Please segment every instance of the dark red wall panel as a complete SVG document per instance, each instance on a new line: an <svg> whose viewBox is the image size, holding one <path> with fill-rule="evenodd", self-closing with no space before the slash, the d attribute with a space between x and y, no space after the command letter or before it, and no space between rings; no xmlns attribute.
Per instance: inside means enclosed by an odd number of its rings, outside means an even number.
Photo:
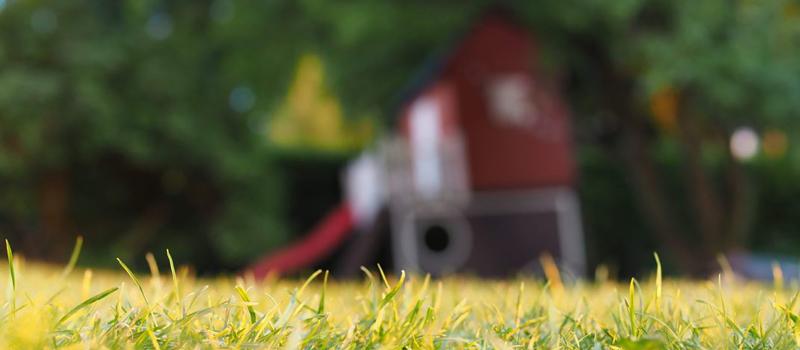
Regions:
<svg viewBox="0 0 800 350"><path fill-rule="evenodd" d="M568 110L553 85L540 77L537 71L537 50L532 39L525 30L511 23L501 16L489 16L472 29L445 62L439 76L408 103L398 125L400 133L407 136L407 109L421 98L432 97L443 102L446 123L456 122L466 139L469 177L473 190L527 189L546 186L573 185L576 178ZM495 118L489 97L493 84L505 77L518 77L529 89L525 95L536 111L534 121L525 125L505 123Z"/></svg>
<svg viewBox="0 0 800 350"><path fill-rule="evenodd" d="M459 117L467 140L469 170L472 185L475 190L508 189L556 185L571 185L574 180L574 163L572 153L572 138L566 109L550 86L536 77L536 50L532 40L525 31L500 18L488 18L476 27L456 51L445 69L443 78L453 82L457 89ZM529 126L507 125L497 122L491 115L487 93L491 83L500 76L526 76L531 80L533 100L538 110L538 122Z"/></svg>

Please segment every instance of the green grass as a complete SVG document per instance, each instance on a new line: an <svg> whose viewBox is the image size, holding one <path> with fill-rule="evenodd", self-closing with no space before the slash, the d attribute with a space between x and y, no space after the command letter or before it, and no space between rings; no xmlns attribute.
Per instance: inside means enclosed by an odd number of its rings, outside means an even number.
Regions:
<svg viewBox="0 0 800 350"><path fill-rule="evenodd" d="M248 278L198 279L176 265L169 254L149 257L150 274L137 274L120 261L121 271L94 271L76 268L77 252L65 268L37 265L12 256L0 279L8 286L0 309L0 349L322 349L333 348L360 349L461 349L796 349L800 344L800 311L796 286L780 281L771 286L742 281L727 273L709 281L662 280L657 263L653 277L628 283L600 282L561 283L532 279L490 281L467 278L431 279L424 276L386 276L381 269L366 270L362 281L337 281L326 273L316 272L306 280L270 279L258 282ZM161 277L158 265L169 266L170 275Z"/></svg>

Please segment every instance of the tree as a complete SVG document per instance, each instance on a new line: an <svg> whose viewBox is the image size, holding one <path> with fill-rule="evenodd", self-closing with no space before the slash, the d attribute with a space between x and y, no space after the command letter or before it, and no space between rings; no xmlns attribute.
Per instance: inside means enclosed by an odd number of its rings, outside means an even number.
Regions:
<svg viewBox="0 0 800 350"><path fill-rule="evenodd" d="M3 185L0 211L5 215L3 232L25 242L26 253L39 257L55 258L67 252L73 234L85 234L91 248L111 245L111 249L94 249L94 254L140 257L145 250L169 248L203 268L239 265L284 241L280 173L274 170L262 126L272 105L269 100L282 94L295 43L264 38L277 31L265 24L274 13L268 5L255 5L244 11L227 2L95 1L83 0L66 2L8 1L0 10L0 142L0 176Z"/></svg>
<svg viewBox="0 0 800 350"><path fill-rule="evenodd" d="M494 1L456 2L354 0L344 3L318 0L251 2L224 0L178 1L117 1L81 0L53 3L33 0L5 2L0 11L0 214L3 232L29 239L26 250L45 257L64 250L68 235L79 229L98 245L113 243L118 247L105 254L141 256L140 251L184 244L198 246L193 261L234 266L282 241L285 229L280 178L264 133L265 125L293 108L284 103L297 59L307 52L317 52L327 75L316 100L329 107L341 103L325 120L347 124L353 116L386 116L394 112L401 90L432 52L446 51L446 44ZM755 204L748 178L748 165L734 159L727 146L731 131L740 126L780 128L791 124L800 104L796 44L798 33L797 6L790 1L662 0L580 1L547 0L534 2L502 2L537 36L546 73L560 77L570 98L583 148L607 154L623 169L649 229L683 270L701 274L716 254L744 245L751 228L749 217ZM122 232L122 238L107 236L105 232ZM664 175L679 166L679 176Z"/></svg>
<svg viewBox="0 0 800 350"><path fill-rule="evenodd" d="M800 107L797 73L800 66L795 59L799 25L792 13L793 3L788 1L746 2L714 1L625 1L591 10L593 17L561 23L580 23L568 31L565 52L585 60L568 68L587 75L575 78L583 88L575 94L584 103L582 112L602 120L601 124L614 126L604 131L611 134L610 151L616 153L628 170L643 213L648 220L652 231L669 251L685 272L706 273L717 254L744 247L750 227L750 215L754 202L745 166L731 154L728 141L735 128L742 126L762 127L793 125L793 115ZM676 156L683 171L679 195L669 194L658 155L670 143L678 146Z"/></svg>

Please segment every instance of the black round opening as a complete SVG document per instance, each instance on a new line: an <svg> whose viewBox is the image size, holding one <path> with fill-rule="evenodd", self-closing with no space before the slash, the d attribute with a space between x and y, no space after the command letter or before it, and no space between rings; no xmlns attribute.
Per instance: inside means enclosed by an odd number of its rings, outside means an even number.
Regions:
<svg viewBox="0 0 800 350"><path fill-rule="evenodd" d="M450 243L450 234L447 229L439 225L432 225L427 228L424 232L424 241L427 248L434 252L439 253L445 251L448 247Z"/></svg>

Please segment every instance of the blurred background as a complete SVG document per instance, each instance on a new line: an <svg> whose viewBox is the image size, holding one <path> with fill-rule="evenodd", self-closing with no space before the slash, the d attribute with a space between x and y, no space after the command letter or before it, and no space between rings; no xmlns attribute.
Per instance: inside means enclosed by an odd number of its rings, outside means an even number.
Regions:
<svg viewBox="0 0 800 350"><path fill-rule="evenodd" d="M341 177L351 159L385 140L395 129L396 114L408 97L408 87L432 59L447 53L487 12L500 13L535 42L536 73L552 82L548 91L559 95L570 117L569 140L575 171L573 186L579 200L587 272L603 264L613 276L624 277L650 270L653 250L660 252L669 272L696 276L710 271L718 253L790 258L800 256L800 160L796 145L800 95L800 2L787 0L657 0L443 1L119 0L76 0L68 1L0 0L0 233L27 257L52 262L65 262L77 234L86 238L82 264L113 266L115 256L145 267L144 254L170 248L176 259L208 274L236 271L302 237L345 196ZM335 248L316 264L324 264L338 254Z"/></svg>

